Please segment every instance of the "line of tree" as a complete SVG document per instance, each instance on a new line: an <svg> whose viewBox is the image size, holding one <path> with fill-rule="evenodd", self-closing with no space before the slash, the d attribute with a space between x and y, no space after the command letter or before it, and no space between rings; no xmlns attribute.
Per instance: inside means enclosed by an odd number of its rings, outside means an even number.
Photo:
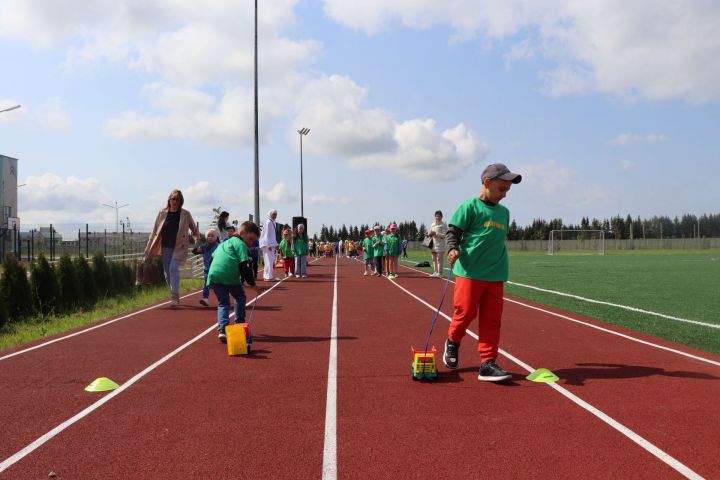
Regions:
<svg viewBox="0 0 720 480"><path fill-rule="evenodd" d="M560 218L550 220L536 219L528 226L518 226L515 220L511 222L508 234L508 240L548 240L551 230L605 230L606 238L627 239L658 238L720 238L720 214L704 214L700 216L686 214L679 217L659 216L644 219L637 216L633 218L629 215L623 218L619 215L601 220L596 218L583 217L579 224L564 223ZM361 241L367 228L384 224L377 223L348 226L344 224L340 227L322 225L319 235L315 234L315 240L334 242L347 239ZM426 234L427 230L424 222L419 225L414 221L397 222L399 237L411 240L421 240Z"/></svg>
<svg viewBox="0 0 720 480"><path fill-rule="evenodd" d="M625 217L617 216L600 220L596 218L582 217L580 224L566 224L559 218L548 221L541 219L535 219L530 226L519 227L513 219L508 234L508 240L548 240L551 230L602 230L606 232L606 237L618 239L669 238L707 238L720 237L720 214L704 214L700 216L686 214L679 217L657 216L643 219L638 216L632 218L629 214Z"/></svg>
<svg viewBox="0 0 720 480"><path fill-rule="evenodd" d="M83 255L73 260L68 254L63 254L55 266L51 265L42 253L30 266L30 272L10 253L5 256L0 281L0 327L10 321L22 321L37 316L62 315L92 308L99 299L130 294L134 291L135 280L134 269L132 265L119 262L108 262L102 253L94 253L91 264Z"/></svg>

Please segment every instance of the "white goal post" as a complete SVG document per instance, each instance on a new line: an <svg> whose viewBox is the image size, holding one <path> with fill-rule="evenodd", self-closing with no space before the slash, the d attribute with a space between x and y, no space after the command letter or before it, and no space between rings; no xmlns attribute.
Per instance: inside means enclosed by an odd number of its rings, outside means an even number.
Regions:
<svg viewBox="0 0 720 480"><path fill-rule="evenodd" d="M548 255L565 254L574 254L576 255L589 254L605 255L605 230L599 230L584 229L578 230L569 230L561 229L559 230L551 230L549 235L548 250Z"/></svg>

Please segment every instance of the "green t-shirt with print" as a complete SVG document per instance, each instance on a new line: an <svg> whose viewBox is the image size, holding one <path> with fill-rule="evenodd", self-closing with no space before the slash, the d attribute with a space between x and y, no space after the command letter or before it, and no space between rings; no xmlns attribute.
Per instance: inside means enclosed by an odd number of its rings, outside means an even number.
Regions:
<svg viewBox="0 0 720 480"><path fill-rule="evenodd" d="M288 258L293 257L292 241L286 240L284 239L280 241L279 248L282 255L282 258Z"/></svg>
<svg viewBox="0 0 720 480"><path fill-rule="evenodd" d="M509 221L509 210L501 204L491 206L476 197L465 202L460 205L448 223L463 231L459 247L460 255L453 268L453 273L457 276L476 280L504 282L508 280L509 264L505 242L507 236Z"/></svg>
<svg viewBox="0 0 720 480"><path fill-rule="evenodd" d="M364 260L369 260L373 258L374 258L374 250L372 245L373 243L372 239L368 237L364 238L362 244L363 252L363 256Z"/></svg>
<svg viewBox="0 0 720 480"><path fill-rule="evenodd" d="M240 238L233 236L219 244L213 253L211 262L207 277L207 286L211 286L215 284L232 285L237 285L241 284L239 263L248 262L249 252L247 245Z"/></svg>
<svg viewBox="0 0 720 480"><path fill-rule="evenodd" d="M399 256L400 243L399 238L396 234L389 234L385 237L387 248L388 256Z"/></svg>
<svg viewBox="0 0 720 480"><path fill-rule="evenodd" d="M373 249L374 253L374 257L382 257L385 255L384 246L384 239L382 235L374 235L372 238Z"/></svg>
<svg viewBox="0 0 720 480"><path fill-rule="evenodd" d="M301 235L303 236L297 235L294 242L294 247L295 255L307 255L308 251L308 239L306 235Z"/></svg>

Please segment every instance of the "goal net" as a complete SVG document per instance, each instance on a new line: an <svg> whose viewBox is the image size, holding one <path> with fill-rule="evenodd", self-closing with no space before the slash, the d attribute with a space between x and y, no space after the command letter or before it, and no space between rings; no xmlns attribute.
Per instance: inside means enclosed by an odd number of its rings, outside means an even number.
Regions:
<svg viewBox="0 0 720 480"><path fill-rule="evenodd" d="M601 255L605 255L605 232L602 230L552 230L549 235L548 252L549 255L567 254L576 255L589 255L594 254Z"/></svg>

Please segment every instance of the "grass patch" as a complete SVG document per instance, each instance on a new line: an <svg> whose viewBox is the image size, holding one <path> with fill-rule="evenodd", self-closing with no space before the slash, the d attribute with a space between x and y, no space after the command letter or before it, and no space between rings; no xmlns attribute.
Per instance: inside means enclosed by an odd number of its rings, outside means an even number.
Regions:
<svg viewBox="0 0 720 480"><path fill-rule="evenodd" d="M672 250L634 251L607 251L605 256L593 255L548 255L536 252L510 252L510 281L612 303L629 306L677 317L720 325L717 313L720 309L720 256L719 250ZM549 293L532 290L517 285L506 284L506 293L518 297L662 338L709 352L720 354L720 329L698 326L645 314L627 311L614 307L594 304ZM407 260L413 263L431 258L429 252L411 252ZM419 269L432 272L427 267Z"/></svg>
<svg viewBox="0 0 720 480"><path fill-rule="evenodd" d="M63 332L95 322L169 298L167 287L163 285L139 291L132 295L100 300L92 310L84 311L62 316L37 316L22 322L11 322L0 328L0 351ZM184 294L202 288L202 279L182 279L181 284L181 293Z"/></svg>

